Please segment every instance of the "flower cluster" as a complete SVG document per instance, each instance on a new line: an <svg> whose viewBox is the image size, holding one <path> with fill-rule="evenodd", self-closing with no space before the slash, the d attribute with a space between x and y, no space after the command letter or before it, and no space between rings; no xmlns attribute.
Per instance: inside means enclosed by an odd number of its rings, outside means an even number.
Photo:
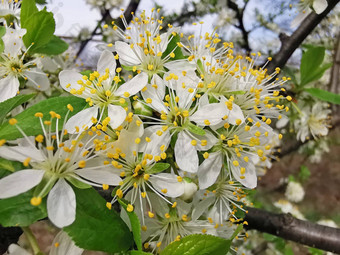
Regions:
<svg viewBox="0 0 340 255"><path fill-rule="evenodd" d="M63 123L59 123L62 116L52 111L48 120L41 112L35 114L41 124L42 135L27 137L15 119L9 121L26 137L14 146L1 141L0 157L23 162L26 168L0 179L0 198L14 197L35 187L31 205L39 205L47 195L48 218L58 227L68 226L76 219L76 199L71 186L83 188L91 186L100 187L106 190L113 185L112 200L106 204L109 210L119 200L128 201L126 210L138 214L142 227L142 236L145 250L157 253L170 243L193 233L205 233L227 238L232 235L235 223L239 222L238 210L245 212L244 205L247 201L247 190L257 187L257 175L270 163L274 149L282 135L275 132L270 126L274 119L282 119L282 114L290 110L285 105L286 98L280 93L286 91L282 86L289 78L277 78L280 68L271 74L267 74L266 65L271 59L262 67L256 67L262 55L258 53L245 56L234 54L233 43L223 42L216 33L184 35L179 28L168 25L166 30L157 10L152 10L150 17L144 11L139 17L134 16L129 27L123 16L124 31L113 23L112 29L120 40L107 46L115 52L104 50L99 58L96 70L80 73L74 70L64 70L59 73L60 86L71 95L84 99L87 103L85 108L73 114L73 105L67 105L68 111ZM17 79L19 75L27 78L31 62L13 64L11 58L21 61L17 53L7 53L2 59L10 59L2 64L1 69L8 70L3 79ZM13 87L4 100L17 94L17 87ZM126 212L121 210L122 218L126 218Z"/></svg>

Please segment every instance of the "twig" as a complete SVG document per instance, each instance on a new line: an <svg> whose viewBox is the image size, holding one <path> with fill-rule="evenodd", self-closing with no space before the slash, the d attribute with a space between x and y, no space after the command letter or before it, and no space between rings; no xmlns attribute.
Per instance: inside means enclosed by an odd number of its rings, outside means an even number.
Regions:
<svg viewBox="0 0 340 255"><path fill-rule="evenodd" d="M253 229L281 237L285 239L327 251L333 252L339 254L340 252L340 229L320 225L307 221L300 220L295 218L289 214L276 214L259 209L253 208L247 208L248 212L244 220L249 224L244 226L248 229Z"/></svg>
<svg viewBox="0 0 340 255"><path fill-rule="evenodd" d="M280 34L281 47L278 53L274 56L272 60L267 67L268 73L273 73L276 67L282 68L286 63L293 53L301 44L305 39L330 11L335 7L339 0L328 0L328 6L324 12L319 15L313 12L308 15L302 22L298 28L293 33L290 37L284 34Z"/></svg>

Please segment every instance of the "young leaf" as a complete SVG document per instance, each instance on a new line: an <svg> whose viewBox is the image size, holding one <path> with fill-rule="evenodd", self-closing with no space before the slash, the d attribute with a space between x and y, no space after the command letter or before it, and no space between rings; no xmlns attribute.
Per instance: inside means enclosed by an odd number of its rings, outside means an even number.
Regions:
<svg viewBox="0 0 340 255"><path fill-rule="evenodd" d="M5 227L18 226L28 226L38 220L45 218L47 215L46 206L46 202L44 198L43 202L38 206L34 206L30 204L30 201L33 196L33 190L28 191L17 196L5 199L0 200L0 224Z"/></svg>
<svg viewBox="0 0 340 255"><path fill-rule="evenodd" d="M307 76L303 82L303 84L301 81L301 84L302 86L307 84L313 81L317 81L318 80L322 77L326 70L330 68L332 65L332 63L328 63L321 66L313 72L308 76Z"/></svg>
<svg viewBox="0 0 340 255"><path fill-rule="evenodd" d="M1 124L3 120L9 112L15 108L16 107L26 102L35 96L35 94L30 94L26 95L19 95L9 99L1 103L0 104L0 124Z"/></svg>
<svg viewBox="0 0 340 255"><path fill-rule="evenodd" d="M301 181L303 182L308 180L311 174L311 173L307 166L303 165L302 165L300 169L299 175L298 175Z"/></svg>
<svg viewBox="0 0 340 255"><path fill-rule="evenodd" d="M172 38L169 42L167 47L165 51L163 52L162 57L163 58L167 56L172 52L176 55L175 56L174 58L169 58L172 60L184 59L185 58L180 47L176 44L180 42L180 36L177 34L178 35L174 36L171 35L169 39L172 37Z"/></svg>
<svg viewBox="0 0 340 255"><path fill-rule="evenodd" d="M24 167L22 163L16 161L12 161L2 158L0 158L0 170L5 170L11 172L12 172L23 169Z"/></svg>
<svg viewBox="0 0 340 255"><path fill-rule="evenodd" d="M153 174L161 172L169 168L170 166L170 164L166 163L156 163L151 169L147 170L148 175L149 174Z"/></svg>
<svg viewBox="0 0 340 255"><path fill-rule="evenodd" d="M325 48L323 47L312 47L307 50L307 51L303 53L301 61L300 70L301 74L300 85L302 86L308 83L309 77L311 75L316 71L318 70L324 59L325 53Z"/></svg>
<svg viewBox="0 0 340 255"><path fill-rule="evenodd" d="M64 41L58 37L54 35L53 35L50 41L46 44L39 47L34 50L34 52L42 54L51 55L58 55L62 53L67 50L69 45Z"/></svg>
<svg viewBox="0 0 340 255"><path fill-rule="evenodd" d="M123 251L127 251L133 244L131 233L128 227L114 210L109 210L106 206L106 202L93 188L89 189L78 189L73 187L76 197L77 206L76 209L76 219L71 225L66 227L63 229L70 236L77 246L89 250L103 251L110 253L117 253Z"/></svg>
<svg viewBox="0 0 340 255"><path fill-rule="evenodd" d="M49 112L54 111L62 116L59 122L59 129L63 126L64 118L68 110L66 106L69 104L73 105L74 111L69 113L69 117L75 114L84 108L86 104L85 100L72 96L70 97L57 97L48 99L40 102L30 107L24 111L13 117L18 121L18 124L22 130L26 133L27 136L34 136L42 133L42 131L40 123L39 118L35 117L35 113L40 112L44 114L44 120L50 120ZM22 137L21 132L16 128L12 126L7 122L0 126L0 139L13 140ZM53 120L52 125L52 130L55 130L55 123Z"/></svg>
<svg viewBox="0 0 340 255"><path fill-rule="evenodd" d="M36 6L35 0L23 0L21 3L21 10L20 15L21 27L26 28L26 26L31 16L39 11L37 7Z"/></svg>
<svg viewBox="0 0 340 255"><path fill-rule="evenodd" d="M340 104L340 95L317 88L307 88L303 90L307 92L311 95L323 101L324 101L335 104Z"/></svg>
<svg viewBox="0 0 340 255"><path fill-rule="evenodd" d="M203 128L197 126L190 122L187 125L188 130L193 133L199 135L205 135L205 132Z"/></svg>
<svg viewBox="0 0 340 255"><path fill-rule="evenodd" d="M40 47L47 44L52 38L53 34L55 30L55 22L52 13L45 10L42 10L30 16L26 23L24 28L27 28L27 33L23 36L23 40L26 47L32 46L29 51L31 53L35 53L35 50Z"/></svg>
<svg viewBox="0 0 340 255"><path fill-rule="evenodd" d="M193 234L195 235L190 235L183 238L178 241L176 241L167 246L161 253L161 255L180 255L184 254L189 255L224 255L228 253L231 244L231 240L227 240L219 237L209 235Z"/></svg>
<svg viewBox="0 0 340 255"><path fill-rule="evenodd" d="M142 249L141 230L141 226L138 217L135 212L128 212L127 209L127 202L122 200L123 199L119 199L118 201L122 207L123 207L127 214L130 220L131 226L132 231L134 240L138 250L141 251Z"/></svg>

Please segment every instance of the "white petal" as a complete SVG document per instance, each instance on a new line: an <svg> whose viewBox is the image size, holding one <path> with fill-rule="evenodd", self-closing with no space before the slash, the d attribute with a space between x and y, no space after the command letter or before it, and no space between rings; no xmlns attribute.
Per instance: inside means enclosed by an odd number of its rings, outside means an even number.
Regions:
<svg viewBox="0 0 340 255"><path fill-rule="evenodd" d="M167 173L161 173L156 175L152 175L149 179L155 189L166 196L171 197L177 197L181 196L184 192L184 183L182 182L178 182L177 176ZM164 193L160 190L165 189L168 191Z"/></svg>
<svg viewBox="0 0 340 255"><path fill-rule="evenodd" d="M79 112L73 116L69 119L68 120L65 126L65 129L71 134L76 133L76 127L79 127L79 132L83 132L86 127L91 127L93 123L91 118L97 118L98 114L98 109L100 109L96 106L92 107L90 107Z"/></svg>
<svg viewBox="0 0 340 255"><path fill-rule="evenodd" d="M181 170L186 171L192 173L196 173L198 169L198 157L196 149L191 143L192 139L183 131L178 134L178 137L174 148L175 154L176 162Z"/></svg>
<svg viewBox="0 0 340 255"><path fill-rule="evenodd" d="M180 70L193 71L196 69L196 65L192 62L190 62L186 60L177 60L173 61L170 61L165 63L164 66L171 71L173 70L174 71Z"/></svg>
<svg viewBox="0 0 340 255"><path fill-rule="evenodd" d="M8 255L31 255L31 253L27 251L23 248L16 244L10 244L9 248L8 246ZM7 254L7 253L3 253L6 254Z"/></svg>
<svg viewBox="0 0 340 255"><path fill-rule="evenodd" d="M205 131L205 135L201 136L201 135L192 134L197 140L197 142L196 149L200 151L206 151L213 147L219 140L219 139L214 136L210 131L206 130ZM201 140L206 140L207 142L208 143L204 146L202 146L200 141L203 141Z"/></svg>
<svg viewBox="0 0 340 255"><path fill-rule="evenodd" d="M14 29L7 27L6 28L6 32L2 39L5 45L4 52L7 56L9 54L11 58L16 57L20 54L22 49L24 46L23 42L22 37L26 33L26 29Z"/></svg>
<svg viewBox="0 0 340 255"><path fill-rule="evenodd" d="M291 23L290 27L293 28L294 28L300 25L301 22L311 13L311 9L309 8L308 8L303 11L305 12L300 12L294 19Z"/></svg>
<svg viewBox="0 0 340 255"><path fill-rule="evenodd" d="M134 47L134 51L127 43L119 41L118 41L115 43L115 47L117 52L119 56L119 60L122 65L129 66L135 66L140 64L141 63L138 50L139 50L138 47Z"/></svg>
<svg viewBox="0 0 340 255"><path fill-rule="evenodd" d="M191 117L190 115L190 120L195 122L200 126L205 126L207 125L203 122L207 119L210 123L210 125L216 125L222 122L222 118L226 115L226 109L227 109L225 105L221 103L213 103L200 107Z"/></svg>
<svg viewBox="0 0 340 255"><path fill-rule="evenodd" d="M237 104L233 103L232 108L227 115L228 115L227 121L231 124L234 125L236 124L236 120L240 119L242 124L245 120L245 118L242 110Z"/></svg>
<svg viewBox="0 0 340 255"><path fill-rule="evenodd" d="M239 167L236 167L232 164L230 164L230 167L233 175L236 180L246 187L252 189L256 187L257 185L257 177L255 167L252 163L247 164L247 163L241 161ZM245 167L246 169L244 176L244 178L241 178L240 167Z"/></svg>
<svg viewBox="0 0 340 255"><path fill-rule="evenodd" d="M83 253L84 249L80 248L77 246L75 244L72 240L67 234L66 232L60 231L53 240L51 248L49 255L80 255ZM59 244L56 248L55 244L57 243Z"/></svg>
<svg viewBox="0 0 340 255"><path fill-rule="evenodd" d="M143 72L139 74L132 79L125 83L116 90L115 95L119 96L123 96L125 92L127 92L131 95L135 95L137 93L147 85L148 79L148 75L145 73Z"/></svg>
<svg viewBox="0 0 340 255"><path fill-rule="evenodd" d="M116 186L123 180L117 175L108 171L98 170L94 170L83 168L85 169L76 170L75 173L80 176L88 180L98 183L102 184L106 184Z"/></svg>
<svg viewBox="0 0 340 255"><path fill-rule="evenodd" d="M30 169L26 169L24 170L18 171L5 177L1 179L0 180L0 198L2 199L12 197L25 192L29 190L40 183L42 179L45 172L46 171L40 170Z"/></svg>
<svg viewBox="0 0 340 255"><path fill-rule="evenodd" d="M199 167L197 175L198 175L199 184L199 188L201 189L205 189L209 187L213 184L214 184L219 174L222 167L222 160L223 158L220 152L213 152L215 153L210 153L208 158L204 160L202 164Z"/></svg>
<svg viewBox="0 0 340 255"><path fill-rule="evenodd" d="M28 79L27 85L32 85L39 90L44 91L50 88L50 82L48 78L45 73L38 69L33 70L32 68L30 71L26 71L24 74Z"/></svg>
<svg viewBox="0 0 340 255"><path fill-rule="evenodd" d="M162 130L162 126L160 125L155 125L149 127L145 129L144 133L141 139L141 142L139 146L139 150L140 152L144 152L146 154L150 154L156 156L161 154L161 152L160 148L163 144L165 146L165 150L167 149L170 143L171 138L170 133L168 130L164 132ZM156 132L159 130L163 132L162 136L158 136ZM149 137L151 141L150 142L146 142L144 138Z"/></svg>
<svg viewBox="0 0 340 255"><path fill-rule="evenodd" d="M76 213L76 198L73 190L69 184L63 179L60 179L50 191L47 200L47 206L48 216L52 223L58 227L58 228L62 228L71 224L74 222Z"/></svg>
<svg viewBox="0 0 340 255"><path fill-rule="evenodd" d="M167 108L165 106L163 102L163 99L165 95L165 86L163 80L156 73L151 80L151 84L146 84L147 89L146 91L142 91L141 93L145 101L148 98L152 99L152 103L149 105L154 109L159 112L163 111L167 112ZM157 85L157 88L155 88L151 85Z"/></svg>
<svg viewBox="0 0 340 255"><path fill-rule="evenodd" d="M109 72L111 77L115 77L116 61L114 58L114 57L113 53L107 50L104 50L101 54L101 55L98 61L97 67L97 71L98 71L100 75L104 75L105 73L106 68L108 68L110 72Z"/></svg>
<svg viewBox="0 0 340 255"><path fill-rule="evenodd" d="M288 124L289 120L289 118L287 116L283 115L282 114L282 118L276 122L276 128L280 129L284 127Z"/></svg>
<svg viewBox="0 0 340 255"><path fill-rule="evenodd" d="M196 205L194 207L192 214L192 221L196 221L208 208L208 207L214 203L215 198L212 196L210 197L208 197L201 201Z"/></svg>
<svg viewBox="0 0 340 255"><path fill-rule="evenodd" d="M314 11L318 14L320 14L326 9L328 5L327 0L314 0L313 5L313 7Z"/></svg>
<svg viewBox="0 0 340 255"><path fill-rule="evenodd" d="M6 78L0 79L0 92L1 90L0 97L0 102L2 102L17 95L17 93L19 90L19 82L17 78L13 76L7 76Z"/></svg>
<svg viewBox="0 0 340 255"><path fill-rule="evenodd" d="M59 75L60 84L63 89L69 92L70 92L71 89L74 89L79 90L81 87L82 86L77 83L78 80L83 80L81 74L76 72L77 71L69 70L63 70L65 71L61 71ZM71 86L67 85L70 84Z"/></svg>
<svg viewBox="0 0 340 255"><path fill-rule="evenodd" d="M13 160L23 162L28 158L31 158L31 162L37 162L46 160L42 152L35 147L29 146L1 146L0 149L0 156L9 160Z"/></svg>
<svg viewBox="0 0 340 255"><path fill-rule="evenodd" d="M109 106L108 104L108 117L110 117L110 124L111 128L115 129L123 123L126 117L126 112L124 108L120 106L110 104Z"/></svg>

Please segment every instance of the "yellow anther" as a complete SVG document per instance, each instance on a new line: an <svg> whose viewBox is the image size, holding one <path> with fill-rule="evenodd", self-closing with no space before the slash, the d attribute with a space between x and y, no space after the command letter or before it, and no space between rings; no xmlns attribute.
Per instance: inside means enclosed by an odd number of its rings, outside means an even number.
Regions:
<svg viewBox="0 0 340 255"><path fill-rule="evenodd" d="M191 145L196 146L197 145L197 141L196 140L192 140L191 143Z"/></svg>
<svg viewBox="0 0 340 255"><path fill-rule="evenodd" d="M80 168L84 168L86 165L86 161L82 160L83 161L79 161L78 165Z"/></svg>
<svg viewBox="0 0 340 255"><path fill-rule="evenodd" d="M127 209L128 212L132 212L134 209L134 207L130 204L128 204Z"/></svg>
<svg viewBox="0 0 340 255"><path fill-rule="evenodd" d="M37 114L36 112L34 116L37 117L42 118L43 117L43 113L39 112L37 112Z"/></svg>
<svg viewBox="0 0 340 255"><path fill-rule="evenodd" d="M12 117L9 121L10 126L11 125L15 125L17 122L17 120L13 118Z"/></svg>
<svg viewBox="0 0 340 255"><path fill-rule="evenodd" d="M129 97L130 95L130 93L128 92L124 92L124 97Z"/></svg>
<svg viewBox="0 0 340 255"><path fill-rule="evenodd" d="M40 205L42 201L42 198L40 197L32 197L30 201L31 205L36 206Z"/></svg>
<svg viewBox="0 0 340 255"><path fill-rule="evenodd" d="M112 207L112 205L109 201L108 203L107 201L106 206L110 211Z"/></svg>
<svg viewBox="0 0 340 255"><path fill-rule="evenodd" d="M123 196L123 191L121 189L117 189L116 194L117 197L122 198Z"/></svg>
<svg viewBox="0 0 340 255"><path fill-rule="evenodd" d="M103 191L104 190L108 190L109 189L109 185L107 184L102 184Z"/></svg>
<svg viewBox="0 0 340 255"><path fill-rule="evenodd" d="M154 216L154 212L153 214L150 210L148 213L148 216L151 218L155 217Z"/></svg>
<svg viewBox="0 0 340 255"><path fill-rule="evenodd" d="M209 153L207 152L206 151L203 155L203 156L206 160L209 156Z"/></svg>
<svg viewBox="0 0 340 255"><path fill-rule="evenodd" d="M232 162L234 166L239 166L239 162L235 160Z"/></svg>

